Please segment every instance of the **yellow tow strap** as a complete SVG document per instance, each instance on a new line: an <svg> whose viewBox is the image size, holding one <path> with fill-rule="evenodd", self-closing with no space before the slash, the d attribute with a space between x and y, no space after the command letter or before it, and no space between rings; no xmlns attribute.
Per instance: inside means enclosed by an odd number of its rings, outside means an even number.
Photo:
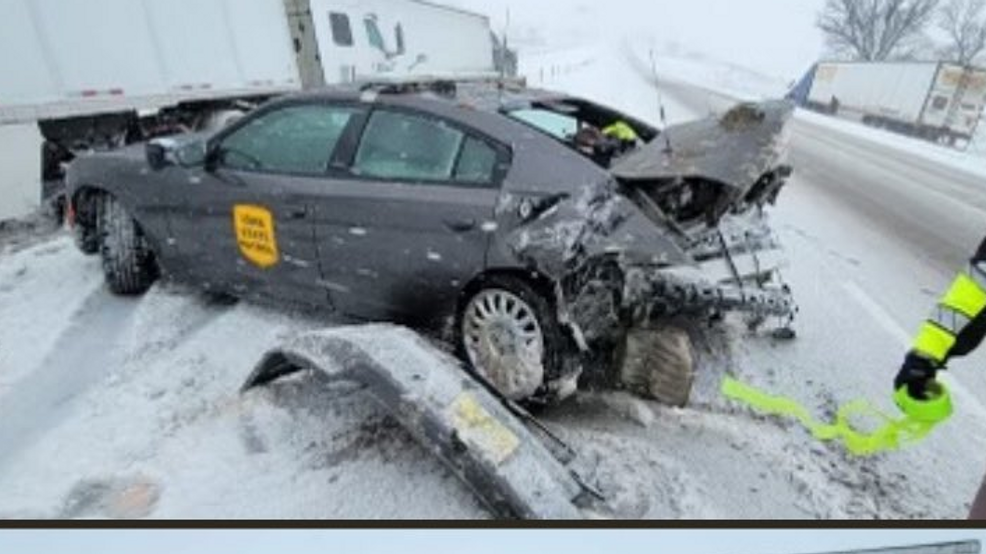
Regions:
<svg viewBox="0 0 986 554"><path fill-rule="evenodd" d="M921 403L925 405L910 415L896 419L884 414L864 400L855 400L838 408L834 423L825 423L815 420L805 407L793 399L771 395L726 376L722 381L721 392L727 397L770 415L791 417L797 420L819 441L841 440L849 452L858 456L867 456L882 452L897 450L906 444L920 442L936 426L951 415L951 403L946 389L942 386L939 398ZM882 424L872 432L863 432L851 427L850 418L857 416L876 418ZM902 388L895 397L899 403L906 402L900 394L907 395Z"/></svg>

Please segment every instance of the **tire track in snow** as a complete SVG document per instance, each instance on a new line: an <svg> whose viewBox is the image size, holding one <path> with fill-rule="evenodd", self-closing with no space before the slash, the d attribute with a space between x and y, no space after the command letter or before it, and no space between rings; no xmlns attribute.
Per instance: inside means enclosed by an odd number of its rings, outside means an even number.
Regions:
<svg viewBox="0 0 986 554"><path fill-rule="evenodd" d="M0 443L4 446L0 451L0 469L21 450L73 413L75 401L91 386L106 378L117 362L115 348L118 339L129 325L138 304L136 300L114 296L104 287L89 296L75 316L73 322L59 338L39 368L16 383L16 394L8 392L0 406Z"/></svg>

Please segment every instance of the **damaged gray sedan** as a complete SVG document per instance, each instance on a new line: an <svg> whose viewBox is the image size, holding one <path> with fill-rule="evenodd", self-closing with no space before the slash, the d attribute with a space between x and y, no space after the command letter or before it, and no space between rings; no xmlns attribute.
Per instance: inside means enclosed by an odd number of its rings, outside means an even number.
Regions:
<svg viewBox="0 0 986 554"><path fill-rule="evenodd" d="M67 173L69 216L82 251L100 254L109 289L122 294L141 294L161 274L239 297L260 296L329 308L357 318L450 328L458 352L473 371L510 399L548 401L570 395L584 372L624 373L624 382L657 366L640 384L658 398L680 405L687 397L691 366L678 360L654 361L632 336L660 331L662 319L681 313L712 319L730 311L745 312L752 327L775 315L786 328L795 309L788 289L777 280L778 250L762 210L774 201L790 170L781 163L789 104L739 105L724 116L659 130L624 113L567 95L500 84L432 82L380 85L289 96L266 104L216 134L180 136L77 159Z"/></svg>

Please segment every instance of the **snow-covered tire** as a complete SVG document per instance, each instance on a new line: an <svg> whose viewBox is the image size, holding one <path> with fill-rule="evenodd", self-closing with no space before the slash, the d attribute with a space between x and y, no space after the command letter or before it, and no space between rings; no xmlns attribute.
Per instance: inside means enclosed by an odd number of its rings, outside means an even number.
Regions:
<svg viewBox="0 0 986 554"><path fill-rule="evenodd" d="M69 228L76 246L83 254L90 255L98 253L100 244L97 226L96 211L98 207L97 197L83 192L72 202L75 208L71 210L73 220Z"/></svg>
<svg viewBox="0 0 986 554"><path fill-rule="evenodd" d="M99 239L99 247L104 275L108 287L113 293L123 295L134 295L143 293L151 286L157 277L157 267L152 253L138 225L117 200L109 195L100 195L97 199L97 232Z"/></svg>
<svg viewBox="0 0 986 554"><path fill-rule="evenodd" d="M507 275L494 275L484 279L483 283L466 298L457 313L455 326L457 351L473 372L480 374L487 379L504 395L515 400L523 400L545 403L561 399L565 396L559 386L564 385L577 373L578 363L577 354L572 341L565 332L557 317L557 313L551 302L523 279ZM466 343L472 339L467 328L470 310L474 302L485 294L496 293L501 291L520 300L531 313L539 330L541 347L540 367L534 368L529 367L517 368L525 375L492 375L477 365L471 352L477 348Z"/></svg>
<svg viewBox="0 0 986 554"><path fill-rule="evenodd" d="M99 250L99 238L96 230L93 225L86 225L78 222L70 228L76 247L84 254L89 255L96 254Z"/></svg>
<svg viewBox="0 0 986 554"><path fill-rule="evenodd" d="M692 344L689 335L681 329L671 327L665 327L656 329L632 329L627 333L620 357L620 380L623 385L632 391L671 406L685 406L689 400L695 373L695 365Z"/></svg>

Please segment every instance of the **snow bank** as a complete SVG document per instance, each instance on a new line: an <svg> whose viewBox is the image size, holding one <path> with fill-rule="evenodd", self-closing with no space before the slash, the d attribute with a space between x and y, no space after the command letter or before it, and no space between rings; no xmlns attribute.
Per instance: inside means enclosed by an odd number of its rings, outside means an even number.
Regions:
<svg viewBox="0 0 986 554"><path fill-rule="evenodd" d="M0 399L20 379L38 369L61 335L73 325L82 323L79 316L85 317L87 302L103 287L97 259L85 257L76 250L69 236L61 236L55 240L43 243L10 255L0 256Z"/></svg>
<svg viewBox="0 0 986 554"><path fill-rule="evenodd" d="M845 120L805 110L798 109L795 116L802 121L833 132L866 140L878 145L894 149L907 156L916 156L924 160L942 165L986 179L986 156L979 156L913 138L866 126L860 123Z"/></svg>
<svg viewBox="0 0 986 554"><path fill-rule="evenodd" d="M659 127L661 122L658 92L648 85L650 77L634 66L624 53L624 48L617 43L606 42L571 50L521 53L519 73L526 77L530 86L559 90L611 106ZM691 108L665 95L663 101L669 125L691 120L701 116Z"/></svg>
<svg viewBox="0 0 986 554"><path fill-rule="evenodd" d="M695 86L726 95L736 100L755 101L783 97L788 87L782 80L736 64L713 58L702 53L689 50L673 43L655 47L652 41L637 39L629 39L624 42L624 47L629 54L650 67L649 57L653 51L658 76L678 82Z"/></svg>

